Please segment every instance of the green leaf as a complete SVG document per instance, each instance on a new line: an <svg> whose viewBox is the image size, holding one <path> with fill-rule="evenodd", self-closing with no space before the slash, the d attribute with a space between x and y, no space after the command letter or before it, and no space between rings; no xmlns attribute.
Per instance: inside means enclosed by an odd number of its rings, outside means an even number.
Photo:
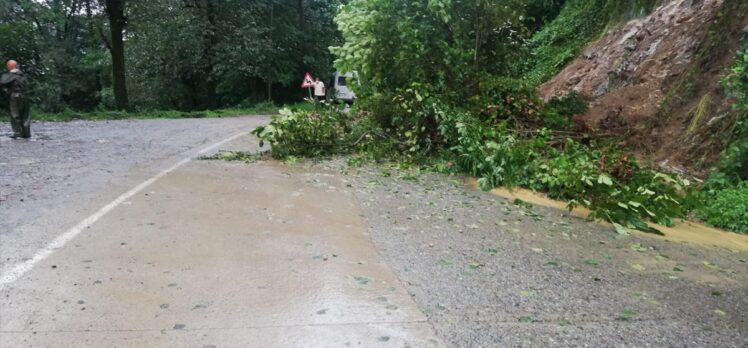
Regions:
<svg viewBox="0 0 748 348"><path fill-rule="evenodd" d="M593 259L586 259L588 260L584 260L584 263L588 265L595 266L599 265L598 261L597 261Z"/></svg>
<svg viewBox="0 0 748 348"><path fill-rule="evenodd" d="M637 315L638 313L635 311L631 309L624 309L615 320L620 321L627 321L631 319Z"/></svg>
<svg viewBox="0 0 748 348"><path fill-rule="evenodd" d="M604 174L600 174L598 178L598 183L600 184L604 184L608 186L612 186L613 184L613 183L612 179L608 176Z"/></svg>
<svg viewBox="0 0 748 348"><path fill-rule="evenodd" d="M537 321L531 316L523 316L519 318L518 321L522 323L533 323Z"/></svg>
<svg viewBox="0 0 748 348"><path fill-rule="evenodd" d="M629 235L629 233L627 229L623 226L619 224L614 222L613 225L617 233L621 235Z"/></svg>

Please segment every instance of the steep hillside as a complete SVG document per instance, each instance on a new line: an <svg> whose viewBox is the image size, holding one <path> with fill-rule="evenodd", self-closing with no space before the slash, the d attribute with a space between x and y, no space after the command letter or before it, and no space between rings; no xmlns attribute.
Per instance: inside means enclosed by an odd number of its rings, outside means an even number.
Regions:
<svg viewBox="0 0 748 348"><path fill-rule="evenodd" d="M577 91L591 100L588 112L575 118L577 126L588 131L613 134L622 136L622 145L630 148L640 155L667 169L702 174L719 158L719 154L726 145L723 136L734 124L736 117L719 83L734 59L735 52L748 36L748 1L738 0L665 0L647 16L629 21L609 31L600 39L587 45L580 56L567 65L560 73L538 88L545 99Z"/></svg>

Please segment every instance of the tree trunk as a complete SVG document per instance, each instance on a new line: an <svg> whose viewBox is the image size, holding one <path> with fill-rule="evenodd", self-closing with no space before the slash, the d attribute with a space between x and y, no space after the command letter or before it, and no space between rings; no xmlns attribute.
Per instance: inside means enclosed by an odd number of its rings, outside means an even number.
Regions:
<svg viewBox="0 0 748 348"><path fill-rule="evenodd" d="M267 74L268 75L267 82L267 100L272 102L272 63L273 59L272 55L274 50L273 45L273 39L274 17L274 0L271 0L270 8L269 25L269 40L271 45L270 58L268 61Z"/></svg>
<svg viewBox="0 0 748 348"><path fill-rule="evenodd" d="M111 47L110 51L112 59L113 89L116 107L119 110L125 110L129 108L129 103L126 82L126 72L123 33L126 23L126 19L124 14L125 6L125 0L106 0L105 5L110 24L111 38Z"/></svg>
<svg viewBox="0 0 748 348"><path fill-rule="evenodd" d="M206 0L205 5L205 12L208 25L208 30L203 34L206 41L206 49L205 53L206 67L206 74L207 104L208 109L215 109L219 107L218 102L216 82L213 75L215 62L215 57L214 46L217 40L216 35L216 15L213 0Z"/></svg>

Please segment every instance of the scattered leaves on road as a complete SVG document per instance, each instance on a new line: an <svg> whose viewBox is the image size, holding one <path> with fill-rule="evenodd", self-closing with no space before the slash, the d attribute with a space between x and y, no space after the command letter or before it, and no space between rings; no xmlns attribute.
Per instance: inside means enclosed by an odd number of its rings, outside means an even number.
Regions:
<svg viewBox="0 0 748 348"><path fill-rule="evenodd" d="M364 285L368 284L370 281L370 279L366 277L361 276L357 276L354 278L359 284Z"/></svg>
<svg viewBox="0 0 748 348"><path fill-rule="evenodd" d="M583 262L588 265L595 266L599 265L599 262L593 259L586 259L588 260L584 260Z"/></svg>
<svg viewBox="0 0 748 348"><path fill-rule="evenodd" d="M703 261L703 263L702 263L705 267L710 268L716 268L716 265L713 264L707 261Z"/></svg>
<svg viewBox="0 0 748 348"><path fill-rule="evenodd" d="M523 316L519 318L518 321L522 323L532 323L537 322L537 320L531 316Z"/></svg>
<svg viewBox="0 0 748 348"><path fill-rule="evenodd" d="M614 319L617 321L627 321L633 318L634 317L638 314L637 312L631 309L625 309Z"/></svg>
<svg viewBox="0 0 748 348"><path fill-rule="evenodd" d="M477 269L483 266L484 265L477 262L472 262L468 264L468 265L470 269Z"/></svg>

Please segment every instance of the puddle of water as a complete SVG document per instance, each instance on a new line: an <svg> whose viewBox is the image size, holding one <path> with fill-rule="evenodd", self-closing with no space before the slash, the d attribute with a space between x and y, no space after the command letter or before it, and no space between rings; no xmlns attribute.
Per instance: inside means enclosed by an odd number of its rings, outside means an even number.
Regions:
<svg viewBox="0 0 748 348"><path fill-rule="evenodd" d="M638 235L659 239L720 247L735 251L748 251L748 235L742 235L725 231L687 220L677 219L673 228L655 224L651 224L665 235L663 236L637 231L632 231ZM531 204L559 209L568 211L566 202L551 199L541 194L525 189L518 188L510 190L506 188L497 188L489 191L493 194L512 200L518 199ZM579 207L570 212L574 216L585 218L589 215L590 211L584 207ZM478 189L477 180L472 178L467 180L468 186ZM612 228L612 225L604 221L598 220L597 223Z"/></svg>

